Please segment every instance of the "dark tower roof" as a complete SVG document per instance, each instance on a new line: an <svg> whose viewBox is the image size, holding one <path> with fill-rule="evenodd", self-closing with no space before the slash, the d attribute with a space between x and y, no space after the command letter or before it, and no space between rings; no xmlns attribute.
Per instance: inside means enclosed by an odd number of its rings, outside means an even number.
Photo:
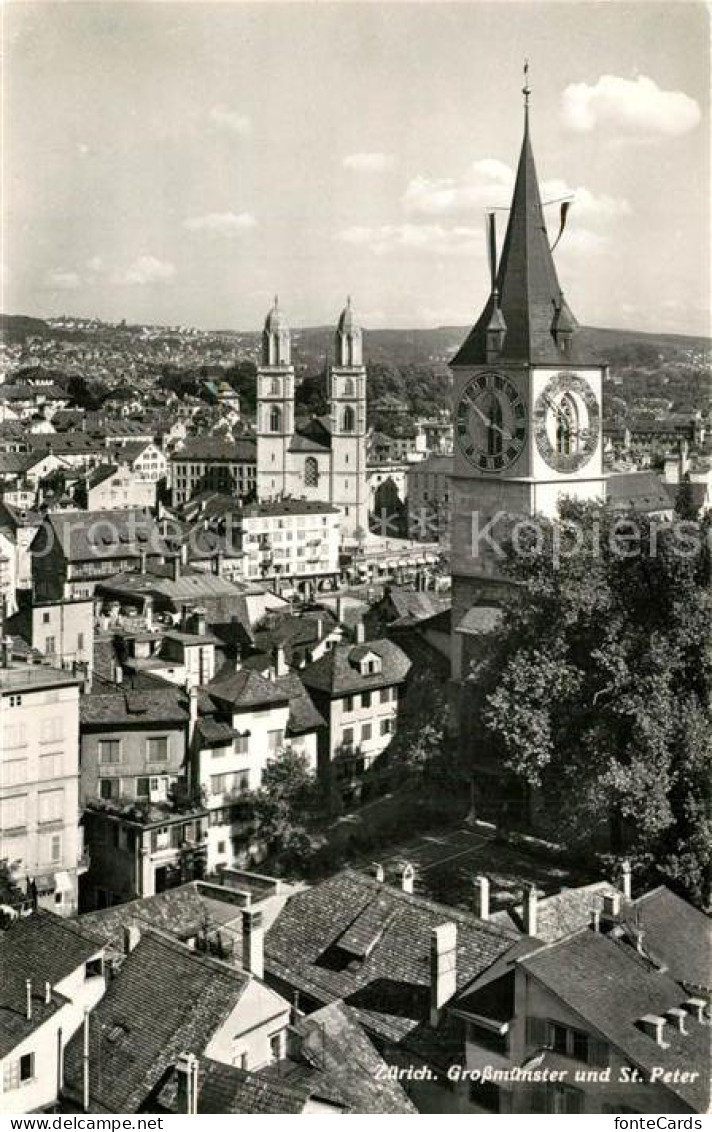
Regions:
<svg viewBox="0 0 712 1132"><path fill-rule="evenodd" d="M564 302L549 244L530 139L528 108L525 112L525 128L509 219L496 278L500 310L507 328L499 360L555 364L581 360L576 355L576 321ZM494 300L491 295L479 319L451 363L456 366L487 363L487 330L493 316ZM563 328L562 323L566 324L567 334L555 333Z"/></svg>

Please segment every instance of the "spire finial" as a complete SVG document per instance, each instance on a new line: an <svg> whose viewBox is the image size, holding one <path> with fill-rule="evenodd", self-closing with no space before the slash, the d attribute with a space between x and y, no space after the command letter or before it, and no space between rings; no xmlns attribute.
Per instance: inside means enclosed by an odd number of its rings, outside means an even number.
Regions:
<svg viewBox="0 0 712 1132"><path fill-rule="evenodd" d="M278 307L278 294L275 293L274 298L274 309L276 310Z"/></svg>
<svg viewBox="0 0 712 1132"><path fill-rule="evenodd" d="M523 69L524 79L524 84L522 91L524 98L525 110L528 111L529 105L529 99L531 92L529 85L528 75L529 71L529 62L528 58L525 58Z"/></svg>
<svg viewBox="0 0 712 1132"><path fill-rule="evenodd" d="M347 297L347 306L350 310L351 306L351 297L350 293Z"/></svg>

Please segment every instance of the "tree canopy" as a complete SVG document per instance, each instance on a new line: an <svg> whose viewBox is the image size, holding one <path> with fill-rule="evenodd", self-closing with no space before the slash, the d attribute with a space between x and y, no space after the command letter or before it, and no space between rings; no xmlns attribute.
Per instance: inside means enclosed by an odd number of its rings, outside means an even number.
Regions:
<svg viewBox="0 0 712 1132"><path fill-rule="evenodd" d="M643 865L656 861L700 903L709 902L712 882L712 689L710 521L664 524L640 514L618 516L597 505L568 502L561 507L561 525L541 520L523 531L512 532L504 547L506 570L517 584L496 645L468 677L477 687L478 730L484 745L519 782L535 788L545 804L540 820L560 837L582 846L600 844L602 831L609 829L611 850L632 855Z"/></svg>

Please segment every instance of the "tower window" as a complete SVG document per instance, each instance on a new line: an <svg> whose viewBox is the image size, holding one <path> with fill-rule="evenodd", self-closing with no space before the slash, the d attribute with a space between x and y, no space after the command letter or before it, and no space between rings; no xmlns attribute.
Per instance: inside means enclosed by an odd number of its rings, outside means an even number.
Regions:
<svg viewBox="0 0 712 1132"><path fill-rule="evenodd" d="M342 427L344 432L353 432L355 428L355 416L353 408L351 406L347 406L344 411L342 421Z"/></svg>
<svg viewBox="0 0 712 1132"><path fill-rule="evenodd" d="M572 455L577 451L578 437L578 412L576 404L572 396L566 392L558 406L556 437L557 441L557 452L562 455Z"/></svg>
<svg viewBox="0 0 712 1132"><path fill-rule="evenodd" d="M317 458L312 457L307 457L305 461L304 470L304 481L306 486L313 487L317 486L319 481L319 471Z"/></svg>
<svg viewBox="0 0 712 1132"><path fill-rule="evenodd" d="M269 431L273 433L277 433L281 431L282 415L280 408L276 406L272 406L269 415Z"/></svg>
<svg viewBox="0 0 712 1132"><path fill-rule="evenodd" d="M344 396L354 396L354 383L351 377L346 377L344 384Z"/></svg>
<svg viewBox="0 0 712 1132"><path fill-rule="evenodd" d="M273 394L280 394L280 385L278 377L272 377L270 385L270 392Z"/></svg>

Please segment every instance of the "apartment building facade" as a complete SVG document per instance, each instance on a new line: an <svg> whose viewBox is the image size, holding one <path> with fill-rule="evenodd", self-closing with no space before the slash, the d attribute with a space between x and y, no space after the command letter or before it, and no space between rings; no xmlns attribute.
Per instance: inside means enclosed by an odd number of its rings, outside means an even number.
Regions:
<svg viewBox="0 0 712 1132"><path fill-rule="evenodd" d="M46 665L12 662L9 644L3 643L0 673L0 858L6 859L14 880L36 896L39 905L65 917L76 913L78 900L78 875L86 869L79 826L79 676Z"/></svg>

